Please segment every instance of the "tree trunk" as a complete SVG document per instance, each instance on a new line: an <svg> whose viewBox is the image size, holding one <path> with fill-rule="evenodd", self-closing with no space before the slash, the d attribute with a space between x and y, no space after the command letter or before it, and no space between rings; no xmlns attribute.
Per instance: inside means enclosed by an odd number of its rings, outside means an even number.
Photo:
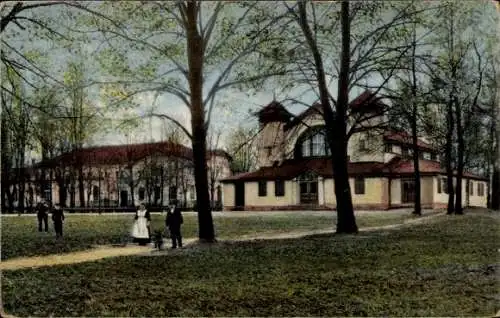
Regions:
<svg viewBox="0 0 500 318"><path fill-rule="evenodd" d="M462 186L463 172L465 163L464 160L465 144L463 132L463 128L461 108L457 99L455 99L456 128L457 134L457 164L456 181L455 214L463 215L462 196Z"/></svg>
<svg viewBox="0 0 500 318"><path fill-rule="evenodd" d="M500 88L497 92L497 97L496 99L497 103L496 107L493 107L493 125L494 133L496 136L496 141L494 151L493 149L495 155L493 159L493 170L491 188L491 209L498 211L500 210ZM497 83L500 83L500 72L497 72Z"/></svg>
<svg viewBox="0 0 500 318"><path fill-rule="evenodd" d="M348 96L350 53L350 36L349 5L348 1L343 0L341 10L342 36L342 49L340 75L338 85L338 97L336 107L336 115L330 105L329 95L325 77L324 65L316 42L307 20L306 2L298 2L299 12L299 22L314 59L320 99L323 109L323 116L327 130L327 138L332 154L332 162L334 174L335 193L337 204L337 233L357 233L358 230L355 219L349 182L347 152L347 138L346 129Z"/></svg>
<svg viewBox="0 0 500 318"><path fill-rule="evenodd" d="M416 118L414 116L411 124L412 128L412 138L413 154L414 176L414 209L413 214L418 215L422 215L421 206L421 182L419 166L419 155L418 142L417 127ZM415 105L411 106L416 109Z"/></svg>
<svg viewBox="0 0 500 318"><path fill-rule="evenodd" d="M491 190L491 209L494 210L499 211L500 209L500 163L497 162L497 164L494 168L493 173L492 183Z"/></svg>
<svg viewBox="0 0 500 318"><path fill-rule="evenodd" d="M337 203L337 212L338 216L336 233L357 233L358 229L356 224L349 181L348 169L347 148L348 141L346 133L347 129L347 110L348 104L349 82L350 52L350 30L349 1L343 0L341 7L341 30L342 38L341 61L340 72L338 84L338 96L334 128L335 134L331 137L335 137L332 144L337 144L336 149L332 149L334 172L335 191ZM326 83L322 83L324 84L326 90ZM323 99L327 99L326 95Z"/></svg>
<svg viewBox="0 0 500 318"><path fill-rule="evenodd" d="M85 190L84 192L85 186L84 181L83 168L81 164L79 164L78 171L78 185L79 199L80 207L85 207Z"/></svg>
<svg viewBox="0 0 500 318"><path fill-rule="evenodd" d="M160 168L160 206L163 207L164 205L164 187L165 189L164 180L165 177L164 172L165 174L164 169L163 163Z"/></svg>
<svg viewBox="0 0 500 318"><path fill-rule="evenodd" d="M135 206L134 190L135 190L134 178L133 171L133 166L129 166L129 185L131 193L131 196L132 206ZM129 206L128 203L127 201L127 206Z"/></svg>
<svg viewBox="0 0 500 318"><path fill-rule="evenodd" d="M447 105L447 129L446 136L445 155L446 167L447 179L448 197L447 214L453 214L455 209L454 208L454 198L453 175L452 155L453 139L454 126L453 105L451 92L449 98Z"/></svg>
<svg viewBox="0 0 500 318"><path fill-rule="evenodd" d="M203 40L197 29L197 20L199 7L197 2L190 1L185 4L186 8L187 34L188 57L189 73L189 82L191 102L191 120L195 183L197 194L197 201L199 232L199 240L205 242L215 242L215 236L209 196L206 156L206 136L205 113L202 90L203 88Z"/></svg>
<svg viewBox="0 0 500 318"><path fill-rule="evenodd" d="M18 212L20 213L24 213L25 211L25 176L24 159L24 155L22 156L23 162L21 167L19 167L20 172L19 177L19 184L18 191L19 189L18 198Z"/></svg>
<svg viewBox="0 0 500 318"><path fill-rule="evenodd" d="M416 52L416 27L417 26L413 25L413 29L412 52L412 82L411 91L412 95L411 106L411 127L412 139L413 153L414 175L414 209L413 214L418 215L422 215L421 206L421 183L419 165L418 131L417 123L418 115L417 91L416 64L415 58Z"/></svg>
<svg viewBox="0 0 500 318"><path fill-rule="evenodd" d="M11 159L10 153L8 148L9 142L8 133L7 118L4 110L1 114L1 126L0 137L1 141L0 148L2 173L1 178L1 202L2 210L7 207L8 198L9 194L9 187L11 183L10 167ZM12 206L12 202L9 202L9 211Z"/></svg>

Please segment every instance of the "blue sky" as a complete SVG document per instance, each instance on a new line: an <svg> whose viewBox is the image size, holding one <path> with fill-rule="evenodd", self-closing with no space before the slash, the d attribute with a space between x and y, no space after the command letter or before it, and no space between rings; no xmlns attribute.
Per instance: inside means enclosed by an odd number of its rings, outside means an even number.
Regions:
<svg viewBox="0 0 500 318"><path fill-rule="evenodd" d="M256 118L250 115L250 111L258 109L270 103L275 95L278 101L290 97L300 99L303 103L311 104L317 100L317 94L311 90L305 92L309 87L305 86L299 87L287 92L281 92L277 84L271 82L257 93L248 94L236 91L226 91L219 94L212 116L212 131L222 131L222 141L219 147L225 147L224 137L233 130L242 125L251 125L256 123ZM155 100L153 93L148 92L138 95L134 100L140 105L137 109L114 112L111 116L114 123L118 123L122 117L133 114L140 116L147 112L151 106L155 107L156 112L171 115L184 124L190 131L190 116L187 107L178 99L169 95L161 95ZM136 136L133 140L127 139L123 133L116 131L100 134L94 137L93 144L122 144L128 141L137 142L143 142L151 140L158 141L162 139L163 122L157 118L145 118L142 125L128 134ZM17 47L21 47L25 50L31 47L39 49L51 63L51 74L56 74L72 56L64 50L54 49L48 42L38 39L30 40L26 32L22 32L20 36L10 40ZM82 56L88 69L88 77L99 80L99 72L95 60L95 52L98 46L97 42L90 43L81 45ZM55 17L61 21L72 19L60 14L59 7L47 7L35 12L37 14ZM90 90L90 97L96 106L103 106L103 102L99 100L96 90ZM291 112L295 114L299 113L306 108L301 105L294 105L286 104ZM330 91L335 97L337 91L336 87L337 83L333 80L330 87ZM350 99L354 98L361 93L362 89L352 89ZM19 31L14 27L10 26L12 31Z"/></svg>

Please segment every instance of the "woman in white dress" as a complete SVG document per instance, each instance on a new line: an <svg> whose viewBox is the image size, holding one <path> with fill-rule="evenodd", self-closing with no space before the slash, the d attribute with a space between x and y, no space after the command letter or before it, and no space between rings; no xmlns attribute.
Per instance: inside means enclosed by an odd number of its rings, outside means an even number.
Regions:
<svg viewBox="0 0 500 318"><path fill-rule="evenodd" d="M131 235L133 237L133 241L139 243L139 245L145 245L151 242L150 229L150 223L151 219L149 211L147 211L144 204L141 204L136 212L135 221L132 228Z"/></svg>

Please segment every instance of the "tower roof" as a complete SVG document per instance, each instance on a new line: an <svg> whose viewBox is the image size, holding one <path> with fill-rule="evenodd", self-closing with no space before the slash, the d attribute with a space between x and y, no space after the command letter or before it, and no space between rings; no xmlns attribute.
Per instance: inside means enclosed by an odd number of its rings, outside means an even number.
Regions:
<svg viewBox="0 0 500 318"><path fill-rule="evenodd" d="M293 116L285 108L282 104L276 101L273 101L255 114L258 116L260 124L265 124L271 122L288 122Z"/></svg>

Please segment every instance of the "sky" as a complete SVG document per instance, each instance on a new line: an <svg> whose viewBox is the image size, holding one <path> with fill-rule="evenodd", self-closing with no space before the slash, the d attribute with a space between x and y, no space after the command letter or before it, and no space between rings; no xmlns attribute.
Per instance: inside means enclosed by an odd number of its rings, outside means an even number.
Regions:
<svg viewBox="0 0 500 318"><path fill-rule="evenodd" d="M310 90L304 93L308 86L297 87L292 91L280 92L276 85L266 85L266 86L257 93L247 94L249 92L227 91L220 96L212 115L211 131L219 131L223 134L220 143L217 147L224 149L227 145L227 136L235 129L243 125L253 125L257 123L255 116L251 116L251 111L255 111L263 107L272 101L274 97L278 100L293 96L310 105L318 99L316 93ZM147 92L137 96L135 100L140 106L133 110L116 111L112 115L113 122L117 123L125 115L135 114L139 117L144 116L153 105L156 112L172 116L178 120L190 131L190 114L186 106L179 100L169 95L161 95L155 100L154 93ZM128 136L117 130L97 135L92 140L92 145L123 144L127 142L136 142L159 141L163 138L164 121L157 118L144 118L141 126L129 132ZM22 31L20 36L12 39L18 47L20 46L26 49L30 47L37 48L44 53L43 55L54 63L54 70L64 65L66 61L70 59L71 55L55 49L47 42L28 38ZM99 73L93 66L95 57L94 53L100 43L92 42L81 46L82 54L89 69L89 76L94 76ZM59 19L64 19L59 13L57 7L45 7L41 13ZM297 114L306 109L303 105L295 105L285 104L293 114ZM337 96L336 81L334 80L329 88L332 95ZM351 91L351 100L363 91L359 88ZM92 98L96 105L102 105L102 101L98 100L98 96L93 92Z"/></svg>

